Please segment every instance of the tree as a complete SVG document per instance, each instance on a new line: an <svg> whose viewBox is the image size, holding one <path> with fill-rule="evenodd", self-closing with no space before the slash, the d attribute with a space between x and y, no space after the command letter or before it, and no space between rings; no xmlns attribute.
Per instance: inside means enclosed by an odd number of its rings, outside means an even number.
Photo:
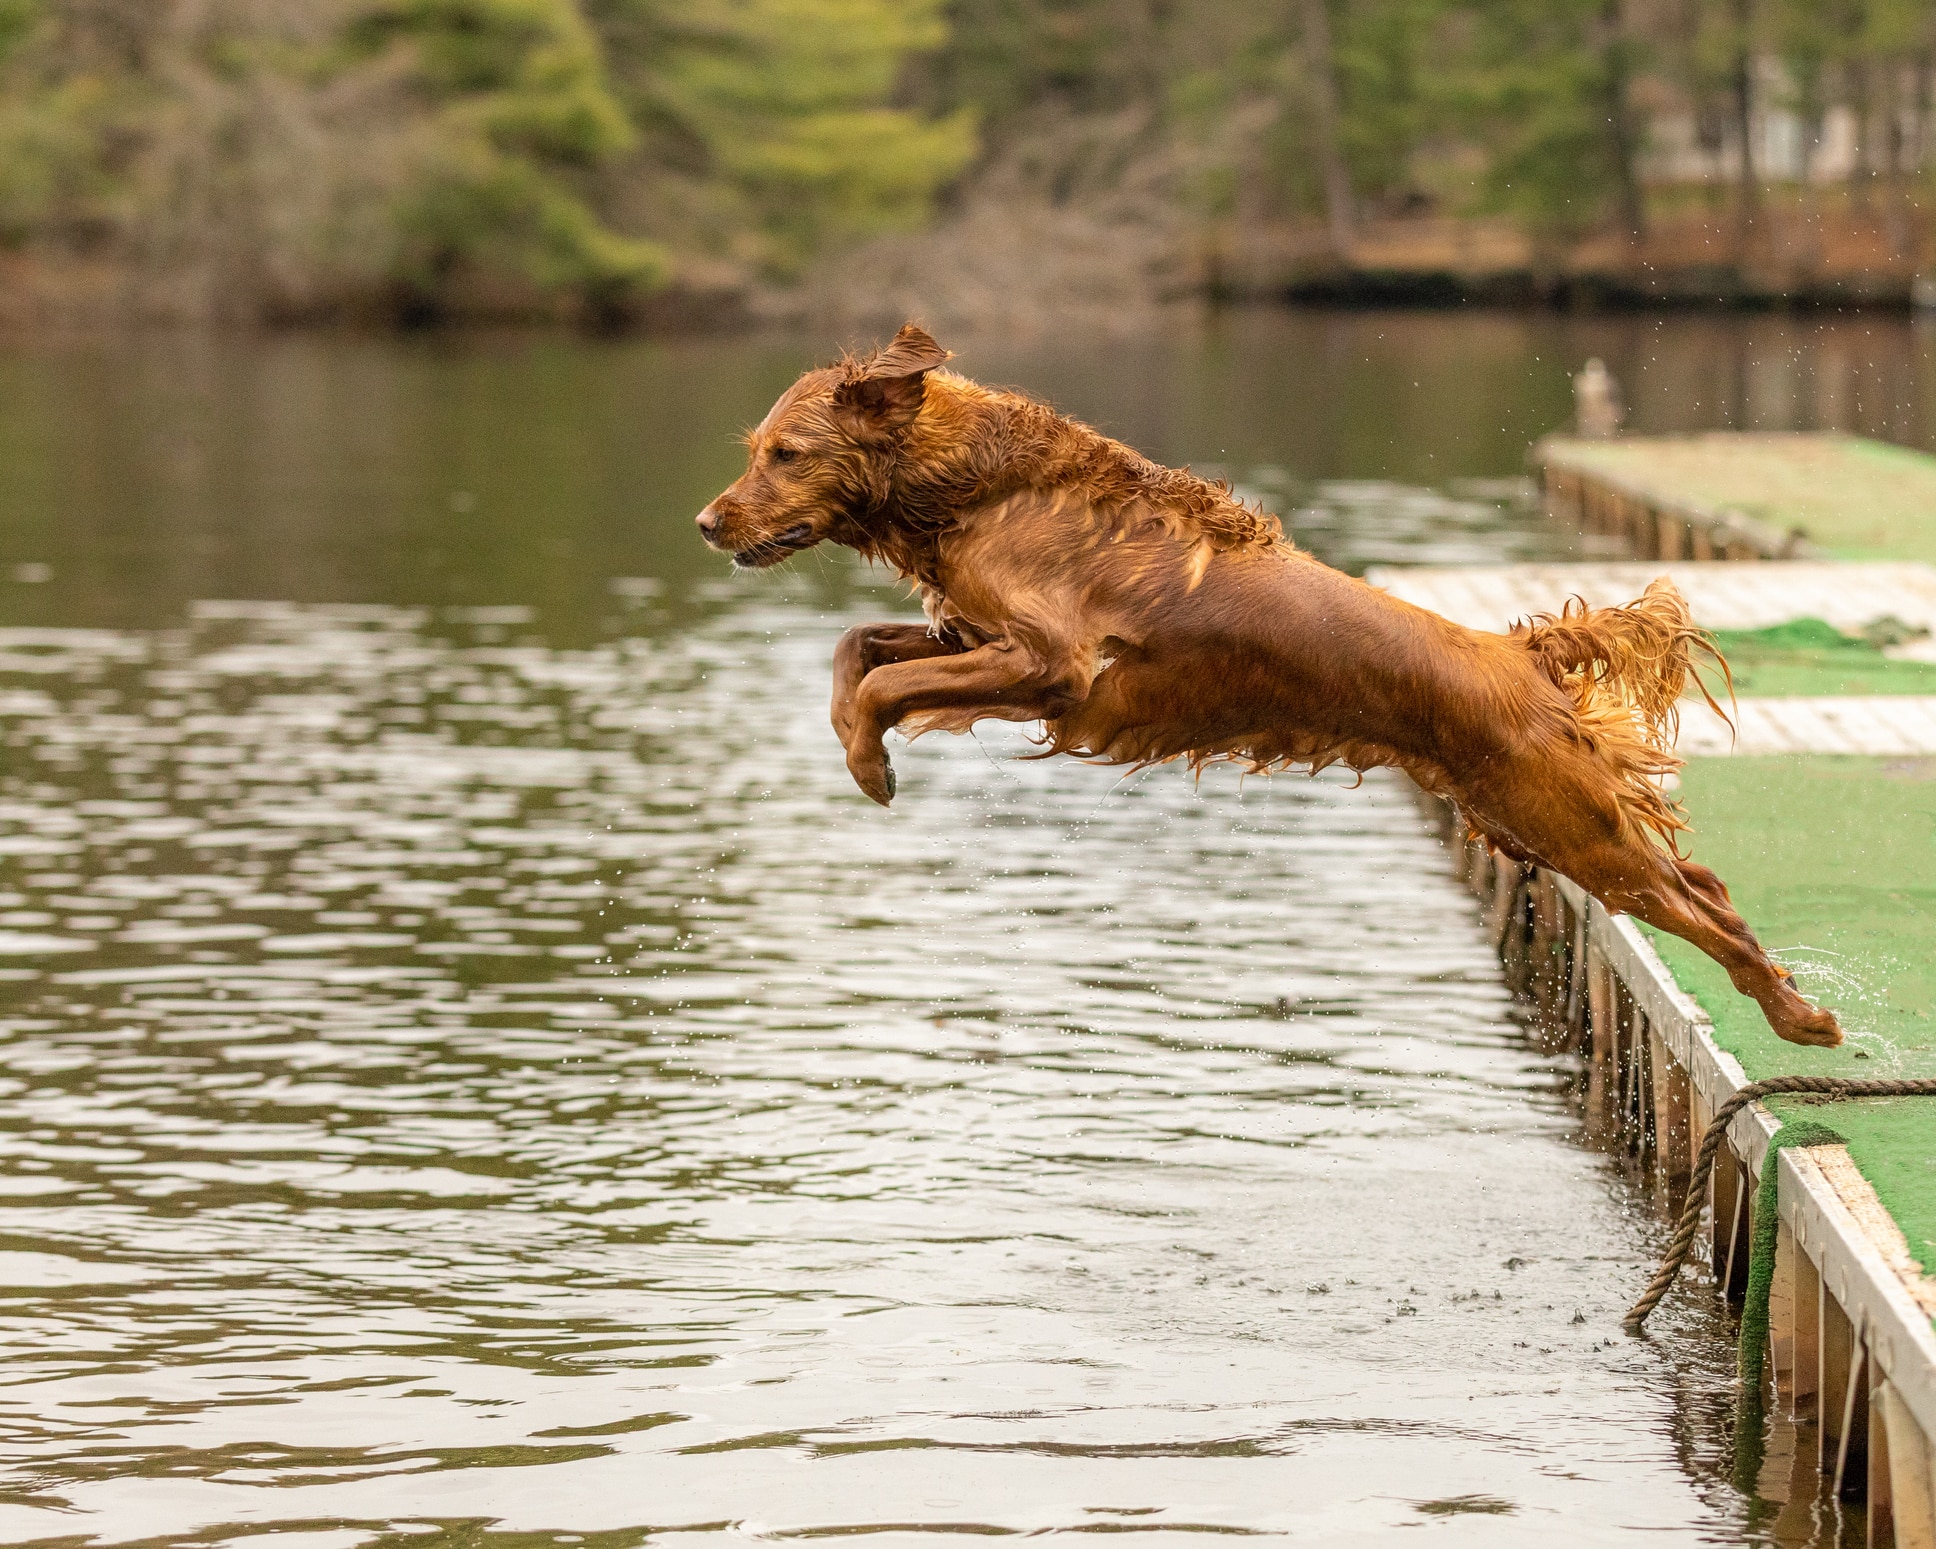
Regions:
<svg viewBox="0 0 1936 1549"><path fill-rule="evenodd" d="M948 37L940 0L605 0L593 11L629 61L620 81L630 110L660 148L663 160L716 187L715 205L727 206L726 231L754 237L750 255L770 272L791 273L825 244L923 220L938 190L963 171L977 151L976 112L966 105L933 117L894 103L897 86L912 57L937 49Z"/></svg>
<svg viewBox="0 0 1936 1549"><path fill-rule="evenodd" d="M1327 0L1299 0L1302 42L1310 93L1314 148L1318 159L1332 250L1341 261L1349 258L1356 215L1350 175L1344 156L1336 76L1336 65Z"/></svg>
<svg viewBox="0 0 1936 1549"><path fill-rule="evenodd" d="M1638 174L1640 129L1631 101L1631 84L1642 63L1641 46L1626 26L1618 0L1478 0L1469 7L1468 47L1455 89L1468 131L1488 152L1486 183L1493 206L1518 213L1541 228L1562 235L1586 230L1611 212L1633 237L1644 234L1644 212Z"/></svg>
<svg viewBox="0 0 1936 1549"><path fill-rule="evenodd" d="M572 179L615 159L634 145L633 128L607 82L600 43L571 0L368 0L342 34L348 59L365 63L383 54L423 98L430 122L411 137L406 170L395 193L391 273L425 307L435 308L454 281L495 271L520 276L542 290L576 289L597 305L613 305L627 292L661 283L669 267L662 249L612 232L599 219Z"/></svg>

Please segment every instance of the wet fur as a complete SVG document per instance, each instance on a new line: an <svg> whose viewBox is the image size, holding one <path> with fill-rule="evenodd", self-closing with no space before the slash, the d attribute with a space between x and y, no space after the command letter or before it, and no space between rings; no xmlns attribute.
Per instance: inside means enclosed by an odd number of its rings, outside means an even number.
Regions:
<svg viewBox="0 0 1936 1549"><path fill-rule="evenodd" d="M991 390L940 369L949 354L911 324L886 349L802 376L749 436L749 470L701 516L708 540L744 565L766 565L820 541L837 541L890 565L920 588L928 625L858 625L836 647L833 721L860 789L885 805L895 793L885 731L964 730L984 717L1043 723L1043 750L1119 764L1235 759L1254 769L1395 766L1455 804L1471 828L1507 854L1565 873L1607 905L1685 938L1717 960L1785 1039L1833 1044L1842 1037L1833 1015L1804 1002L1733 909L1718 876L1677 853L1685 818L1659 782L1680 763L1671 743L1693 652L1708 649L1676 589L1663 577L1627 607L1591 609L1576 601L1500 635L1471 631L1332 570L1287 541L1275 519L1238 501L1226 485L1162 466L1021 394Z"/></svg>

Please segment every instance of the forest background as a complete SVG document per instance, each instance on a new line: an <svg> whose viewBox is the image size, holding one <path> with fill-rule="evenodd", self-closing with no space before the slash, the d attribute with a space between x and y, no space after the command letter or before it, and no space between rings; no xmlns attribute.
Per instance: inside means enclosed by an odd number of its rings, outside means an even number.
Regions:
<svg viewBox="0 0 1936 1549"><path fill-rule="evenodd" d="M944 320L1095 310L1116 319L1176 297L1231 294L1564 299L1907 299L1929 262L1924 170L1936 155L1936 0L0 0L0 323L162 319L239 323L566 316L605 326L660 326L809 311L869 319L917 309Z"/></svg>

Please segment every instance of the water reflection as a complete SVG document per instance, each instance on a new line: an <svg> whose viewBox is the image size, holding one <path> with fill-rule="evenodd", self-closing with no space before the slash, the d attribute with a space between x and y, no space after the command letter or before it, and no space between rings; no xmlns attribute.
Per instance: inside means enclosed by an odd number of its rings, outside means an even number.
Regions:
<svg viewBox="0 0 1936 1549"><path fill-rule="evenodd" d="M1711 1314L1690 1296L1645 1346L1619 1339L1616 1321L1661 1232L1641 1197L1574 1141L1565 1063L1529 1051L1466 898L1397 782L1204 779L1015 762L1016 732L916 743L892 815L852 791L823 720L827 653L844 622L903 605L838 562L729 581L685 537L690 497L730 419L720 399L693 400L700 449L629 463L593 438L573 490L518 486L528 519L477 468L518 461L508 376L455 443L429 426L477 358L434 369L404 350L366 417L335 401L343 464L283 457L328 442L279 398L273 456L210 408L229 443L180 486L120 464L112 500L89 467L14 459L0 486L89 514L34 541L54 580L14 583L0 657L0 1275L8 1353L0 1540L225 1543L269 1530L304 1544L645 1542L863 1532L908 1542L944 1532L1231 1532L1374 1543L1409 1525L1461 1544L1733 1541L1756 1532L1728 1483L1728 1357ZM1224 468L1338 561L1550 553L1553 538L1504 484L1402 484L1298 460L1291 431L1274 446L1148 444ZM117 434L174 401L157 378L98 423ZM627 386L653 404L678 399L677 350ZM762 349L755 344L731 397L759 401ZM428 472L449 463L476 502L461 511ZM295 600L210 603L215 581ZM250 456L284 482L242 500ZM252 510L309 513L257 533Z"/></svg>

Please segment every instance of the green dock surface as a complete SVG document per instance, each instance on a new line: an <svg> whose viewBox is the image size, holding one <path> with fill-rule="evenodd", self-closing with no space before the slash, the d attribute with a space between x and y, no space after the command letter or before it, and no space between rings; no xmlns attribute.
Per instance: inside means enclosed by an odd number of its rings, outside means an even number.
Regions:
<svg viewBox="0 0 1936 1549"><path fill-rule="evenodd" d="M1668 506L1687 505L1742 513L1784 533L1800 529L1809 541L1834 558L1936 560L1936 457L1914 450L1838 433L1716 433L1698 436L1617 438L1606 440L1554 439L1544 444L1547 455L1577 469L1600 472Z"/></svg>
<svg viewBox="0 0 1936 1549"><path fill-rule="evenodd" d="M1740 912L1808 995L1837 1009L1849 1037L1832 1051L1786 1044L1775 1037L1753 1002L1735 992L1719 966L1684 942L1649 932L1674 976L1712 1018L1716 1042L1739 1059L1750 1081L1783 1074L1831 1074L1851 1077L1936 1076L1936 759L1809 756L1692 759L1682 772L1682 797L1695 825L1690 853L1722 875ZM1925 1274L1936 1269L1936 1098L1906 1098L1815 1104L1777 1099L1768 1105L1785 1120L1805 1116L1845 1136L1852 1158L1902 1230Z"/></svg>
<svg viewBox="0 0 1936 1549"><path fill-rule="evenodd" d="M1726 659L1736 693L1743 697L1773 698L1872 695L1936 696L1936 661L1894 659L1884 652L1885 631L1872 638L1846 635L1819 619L1800 619L1765 629L1749 631L1714 631L1714 641ZM1726 680L1718 670L1704 669L1699 674L1710 692L1725 705L1727 694ZM1689 684L1690 698L1698 692Z"/></svg>

